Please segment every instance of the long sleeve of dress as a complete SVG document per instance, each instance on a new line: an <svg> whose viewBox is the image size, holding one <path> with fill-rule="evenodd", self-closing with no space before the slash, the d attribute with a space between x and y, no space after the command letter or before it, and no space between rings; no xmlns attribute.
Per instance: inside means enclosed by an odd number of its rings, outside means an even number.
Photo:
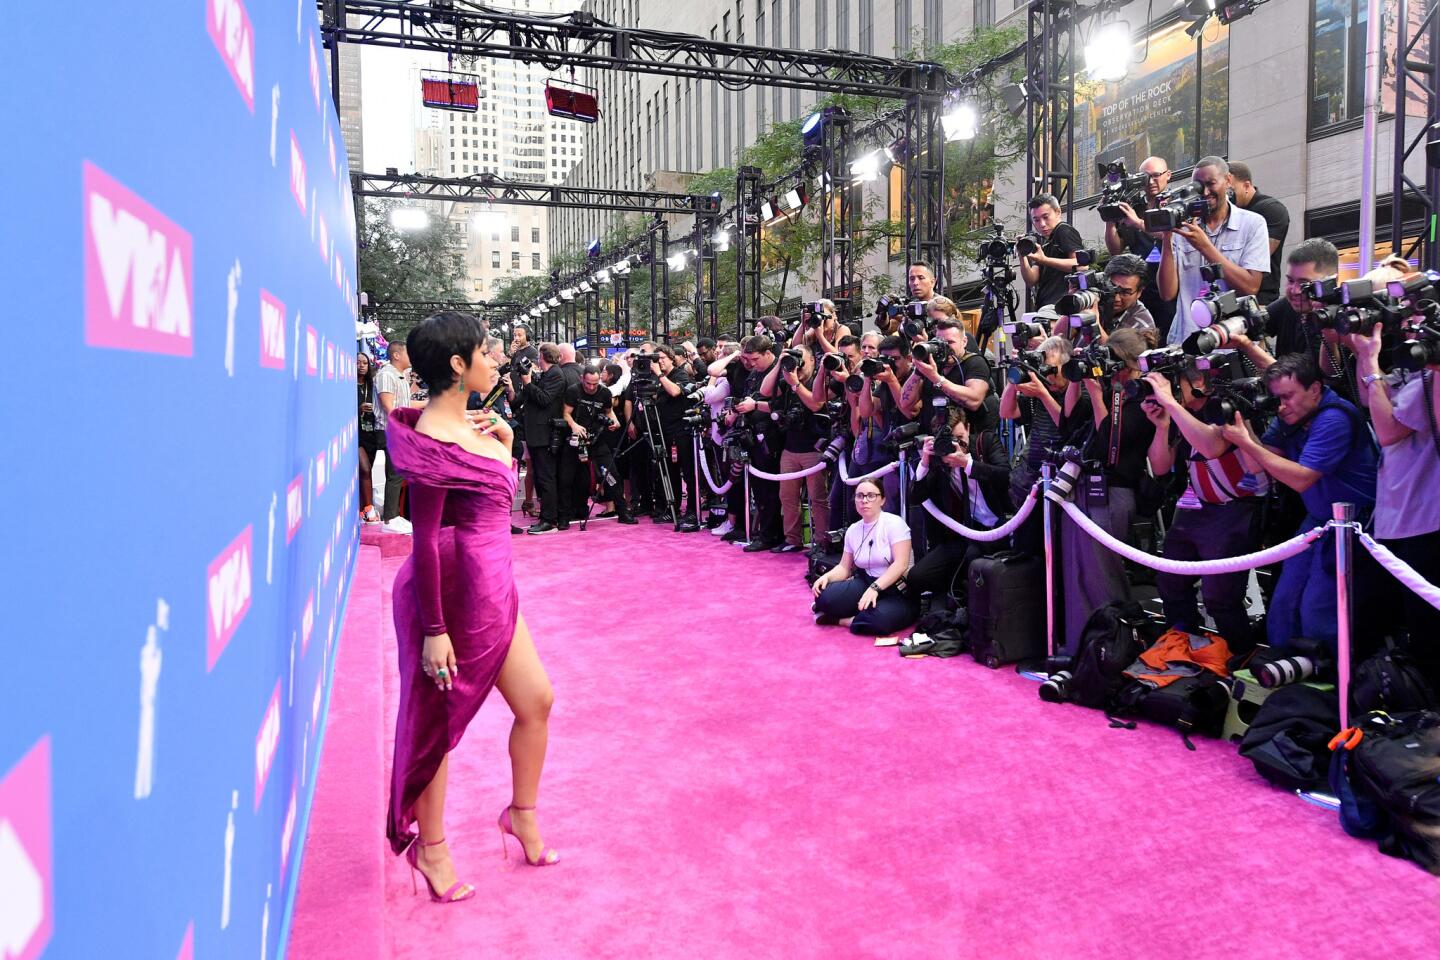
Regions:
<svg viewBox="0 0 1440 960"><path fill-rule="evenodd" d="M420 616L425 637L447 633L443 610L440 556L440 532L447 491L442 487L413 483L409 485L414 559Z"/></svg>

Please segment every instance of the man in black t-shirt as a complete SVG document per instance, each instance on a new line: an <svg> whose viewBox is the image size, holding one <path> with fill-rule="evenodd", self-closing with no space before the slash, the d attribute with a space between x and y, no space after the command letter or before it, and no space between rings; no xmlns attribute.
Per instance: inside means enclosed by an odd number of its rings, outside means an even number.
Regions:
<svg viewBox="0 0 1440 960"><path fill-rule="evenodd" d="M1147 273L1140 300L1150 313L1159 331L1159 341L1164 342L1175 313L1176 305L1174 300L1166 300L1161 296L1158 286L1158 272L1161 255L1159 238L1144 229L1143 211L1158 206L1158 199L1168 186L1172 174L1164 158L1153 156L1145 159L1140 165L1139 172L1147 175L1148 179L1144 188L1144 209L1137 211L1130 204L1122 202L1118 205L1125 219L1107 222L1105 229L1105 242L1110 255L1116 255L1127 252L1143 259L1147 265Z"/></svg>
<svg viewBox="0 0 1440 960"><path fill-rule="evenodd" d="M694 404L687 396L692 380L684 364L679 362L675 352L667 345L659 345L656 350L655 371L659 379L660 391L655 401L663 437L652 438L654 453L659 469L667 469L677 512L681 508L682 488L688 492L688 500L680 518L680 532L698 532L698 498L695 486L695 465L692 435L684 421L685 414Z"/></svg>
<svg viewBox="0 0 1440 960"><path fill-rule="evenodd" d="M750 462L759 470L769 473L778 472L781 437L772 420L770 402L762 395L762 384L778 362L774 343L768 336L756 335L745 339L741 346L742 363L749 372L734 408L737 414L743 416L757 440L750 452ZM783 535L778 483L751 475L750 486L754 507L751 531L752 539L745 549L749 552L768 550L780 545ZM731 511L741 520L732 542L743 540L745 512L743 478L736 476L729 497Z"/></svg>
<svg viewBox="0 0 1440 960"><path fill-rule="evenodd" d="M600 369L594 365L583 368L580 383L568 388L564 396L563 415L576 442L562 451L560 467L560 483L562 491L570 491L575 497L570 515L581 520L591 484L590 471L594 470L603 492L596 497L597 501L613 497L619 522L629 524L637 522L631 517L622 491L618 487L612 441L620 435L620 423L614 412L612 393L601 382ZM582 444L589 448L586 462L580 459Z"/></svg>
<svg viewBox="0 0 1440 960"><path fill-rule="evenodd" d="M1019 257L1021 276L1033 297L1035 307L1054 304L1067 291L1066 276L1078 266L1074 253L1085 246L1077 230L1063 221L1059 201L1052 194L1038 194L1028 204L1031 225L1040 242L1039 251Z"/></svg>
<svg viewBox="0 0 1440 960"><path fill-rule="evenodd" d="M990 366L984 355L971 352L967 332L957 320L939 319L935 325L935 338L948 344L950 356L942 367L915 354L916 347L911 350L912 372L902 391L901 410L908 419L922 419L922 432L935 436L946 428L946 407L953 403L963 405L967 411L972 429L978 432L993 426L998 416L998 401L994 394Z"/></svg>
<svg viewBox="0 0 1440 960"><path fill-rule="evenodd" d="M1267 226L1271 264L1269 273L1262 278L1257 296L1261 303L1268 303L1281 295L1280 280L1281 250L1287 235L1290 222L1289 213L1285 204L1276 198L1260 193L1254 185L1250 168L1244 163L1232 161L1229 165L1234 199L1238 207L1263 215Z"/></svg>

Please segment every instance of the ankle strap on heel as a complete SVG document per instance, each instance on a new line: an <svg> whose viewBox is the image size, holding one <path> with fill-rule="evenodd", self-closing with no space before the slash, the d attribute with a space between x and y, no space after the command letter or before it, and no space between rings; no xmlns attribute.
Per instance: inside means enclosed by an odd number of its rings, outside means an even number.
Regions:
<svg viewBox="0 0 1440 960"><path fill-rule="evenodd" d="M532 811L536 810L536 806L525 806L511 804L510 809L517 811Z"/></svg>
<svg viewBox="0 0 1440 960"><path fill-rule="evenodd" d="M417 836L415 842L418 847L429 847L441 844L446 842L444 837L438 840L428 842L421 839Z"/></svg>

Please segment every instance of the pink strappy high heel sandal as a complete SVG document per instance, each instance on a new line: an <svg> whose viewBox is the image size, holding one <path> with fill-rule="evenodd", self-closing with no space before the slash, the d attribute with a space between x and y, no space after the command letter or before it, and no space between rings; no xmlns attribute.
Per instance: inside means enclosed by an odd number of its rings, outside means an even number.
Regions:
<svg viewBox="0 0 1440 960"><path fill-rule="evenodd" d="M511 809L522 811L536 810L535 806L518 806L512 805L505 808L499 818L498 823L502 841L502 851L507 864L509 860L507 835L520 839L513 829L510 814ZM556 864L559 860L558 852L547 846L542 849L538 860L533 861L525 854L522 841L522 856L529 865L538 867Z"/></svg>
<svg viewBox="0 0 1440 960"><path fill-rule="evenodd" d="M412 871L412 892L418 893L418 888L415 883L415 874L419 874L424 879L432 901L447 904L466 900L476 895L474 887L458 880L442 893L437 892L427 876L419 870L417 861L419 848L438 845L445 842L444 838L430 842L424 842L417 836L405 850L405 855ZM462 893L459 891L469 888Z"/></svg>

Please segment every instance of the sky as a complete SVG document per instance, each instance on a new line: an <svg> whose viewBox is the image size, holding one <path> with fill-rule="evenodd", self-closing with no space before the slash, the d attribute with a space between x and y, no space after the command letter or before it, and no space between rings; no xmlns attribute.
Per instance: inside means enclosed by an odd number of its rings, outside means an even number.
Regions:
<svg viewBox="0 0 1440 960"><path fill-rule="evenodd" d="M363 132L363 150L365 165L370 171L381 172L388 167L394 167L402 174L414 171L414 131L420 96L418 77L411 77L416 67L445 69L445 58L439 54L364 45L347 48L346 53L358 48L361 52L361 93Z"/></svg>

